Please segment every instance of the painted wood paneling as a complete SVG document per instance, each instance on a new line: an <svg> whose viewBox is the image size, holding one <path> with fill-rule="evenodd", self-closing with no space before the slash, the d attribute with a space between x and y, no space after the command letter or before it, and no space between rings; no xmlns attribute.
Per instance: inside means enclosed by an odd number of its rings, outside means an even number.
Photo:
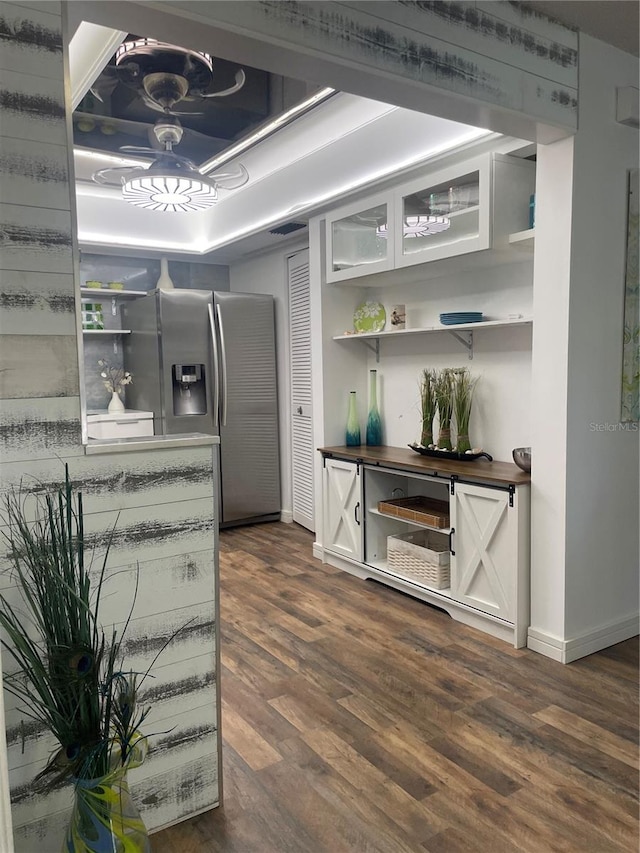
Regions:
<svg viewBox="0 0 640 853"><path fill-rule="evenodd" d="M120 510L213 497L214 493L212 452L210 447L195 447L173 450L155 450L127 453L126 468L120 455L94 455L69 464L70 477L75 489L82 492L85 512L89 515L110 510ZM22 480L24 488L36 495L55 489L64 479L64 462L54 458L5 465L0 493L12 488L17 488ZM32 507L27 503L25 509L31 512ZM123 514L122 521L124 527L126 518Z"/></svg>
<svg viewBox="0 0 640 853"><path fill-rule="evenodd" d="M81 445L80 410L80 397L60 397L45 399L40 398L4 400L2 404L2 415L0 419L0 457L3 463L1 490L12 483L15 478L9 475L9 464L17 461L24 470L26 465L22 460L28 459L32 465L34 460L49 458L55 453L56 460L84 455Z"/></svg>
<svg viewBox="0 0 640 853"><path fill-rule="evenodd" d="M79 395L78 362L77 342L74 336L2 335L0 337L0 400L75 396Z"/></svg>
<svg viewBox="0 0 640 853"><path fill-rule="evenodd" d="M39 9L25 8L25 4L3 3L0 12L0 69L10 70L47 77L53 75L59 76L63 58L62 34L59 7L58 3L41 3Z"/></svg>
<svg viewBox="0 0 640 853"><path fill-rule="evenodd" d="M137 804L141 809L148 827L153 829L169 825L212 806L207 793L217 789L218 778L217 769L217 755L213 752L208 752L190 763L130 785ZM15 853L32 853L36 850L43 851L55 851L61 848L69 816L68 809L41 817L26 824L17 824L14 831Z"/></svg>
<svg viewBox="0 0 640 853"><path fill-rule="evenodd" d="M71 274L54 274L40 273L36 275L23 270L0 270L0 334L31 335L35 334L62 335L76 335L74 279Z"/></svg>
<svg viewBox="0 0 640 853"><path fill-rule="evenodd" d="M67 144L67 135L62 78L55 75L41 77L34 75L32 69L23 71L3 70L0 79L0 108L2 112L2 136L62 145Z"/></svg>
<svg viewBox="0 0 640 853"><path fill-rule="evenodd" d="M574 33L557 25L551 26L544 15L520 14L514 4L498 3L479 8L475 2L375 2L357 3L325 2L281 2L274 0L205 6L192 0L164 3L165 10L173 6L177 13L256 38L312 57L328 53L339 63L364 69L380 77L398 77L423 84L438 93L449 92L526 115L574 131L577 127L577 62ZM501 7L511 7L507 20L499 18ZM499 8L493 14L485 7L494 5Z"/></svg>
<svg viewBox="0 0 640 853"><path fill-rule="evenodd" d="M533 14L508 3L422 2L413 3L381 1L369 6L369 13L385 22L391 22L439 41L443 44L454 45L477 56L476 65L480 65L483 56L496 56L499 48L500 62L565 87L574 92L577 88L577 53L578 41L576 33L538 13ZM357 11L358 5L347 1L341 5Z"/></svg>
<svg viewBox="0 0 640 853"><path fill-rule="evenodd" d="M54 210L24 205L10 205L0 204L0 268L4 270L22 270L36 272L59 273L73 274L71 218L68 210Z"/></svg>
<svg viewBox="0 0 640 853"><path fill-rule="evenodd" d="M69 203L69 175L67 150L65 146L8 137L3 137L0 146L0 170L3 174L3 202L7 204L28 205L45 208L66 209Z"/></svg>

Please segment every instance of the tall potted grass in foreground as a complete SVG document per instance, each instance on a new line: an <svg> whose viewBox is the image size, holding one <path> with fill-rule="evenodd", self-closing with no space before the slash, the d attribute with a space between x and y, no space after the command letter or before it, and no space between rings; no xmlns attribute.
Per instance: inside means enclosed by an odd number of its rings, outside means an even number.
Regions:
<svg viewBox="0 0 640 853"><path fill-rule="evenodd" d="M130 611L121 635L114 629L107 641L98 617L111 535L95 580L86 559L82 495L75 494L65 465L65 484L42 497L12 491L6 499L3 519L11 576L21 600L11 604L8 592L0 597L0 624L8 639L2 643L10 660L4 687L21 701L22 712L50 730L60 745L35 780L46 790L69 778L74 784L75 802L63 848L68 853L146 853L150 848L147 832L129 794L126 772L144 760L147 744L139 729L149 711L137 709L136 698L140 680L137 674L123 670L120 645L131 615Z"/></svg>

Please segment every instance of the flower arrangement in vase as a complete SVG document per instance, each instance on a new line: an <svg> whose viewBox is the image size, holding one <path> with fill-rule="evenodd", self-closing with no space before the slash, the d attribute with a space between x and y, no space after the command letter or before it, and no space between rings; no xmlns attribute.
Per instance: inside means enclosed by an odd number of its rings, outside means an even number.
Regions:
<svg viewBox="0 0 640 853"><path fill-rule="evenodd" d="M21 601L10 602L8 593L0 594L0 625L5 635L2 644L15 667L4 674L4 687L20 701L24 714L42 724L60 744L34 782L47 790L67 779L75 782L75 801L63 850L72 853L83 853L122 850L138 853L150 852L148 834L128 791L126 771L142 763L147 751L147 741L140 729L150 709L137 707L139 689L150 669L141 674L126 670L121 659L123 636L131 618L135 596L120 635L114 628L107 639L98 617L112 532L95 578L85 543L82 495L74 492L66 465L64 484L43 495L10 491L5 500L1 520L11 568L6 570Z"/></svg>
<svg viewBox="0 0 640 853"><path fill-rule="evenodd" d="M125 386L133 382L132 374L122 368L112 366L106 359L99 359L98 364L101 369L100 375L103 381L103 385L112 395L111 400L108 405L107 410L111 413L125 410L124 404L120 396Z"/></svg>

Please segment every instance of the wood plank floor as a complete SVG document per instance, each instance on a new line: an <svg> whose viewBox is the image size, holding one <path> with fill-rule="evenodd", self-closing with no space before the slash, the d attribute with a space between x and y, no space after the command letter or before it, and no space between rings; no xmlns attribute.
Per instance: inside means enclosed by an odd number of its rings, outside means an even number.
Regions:
<svg viewBox="0 0 640 853"><path fill-rule="evenodd" d="M451 619L441 611L372 582L366 582L318 563L311 555L312 535L299 526L276 523L225 531L221 535L222 730L224 745L224 806L152 836L154 853L429 853L554 853L627 853L638 850L638 641L628 641L564 667L528 650L518 650Z"/></svg>

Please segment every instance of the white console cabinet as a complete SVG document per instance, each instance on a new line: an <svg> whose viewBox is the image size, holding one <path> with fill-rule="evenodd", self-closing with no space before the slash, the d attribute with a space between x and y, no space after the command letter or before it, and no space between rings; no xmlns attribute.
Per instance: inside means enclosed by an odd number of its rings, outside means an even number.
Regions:
<svg viewBox="0 0 640 853"><path fill-rule="evenodd" d="M358 463L336 459L327 459L325 464L324 479L324 539L325 547L337 555L359 561L363 560L362 521L361 467Z"/></svg>
<svg viewBox="0 0 640 853"><path fill-rule="evenodd" d="M372 578L442 608L454 618L521 647L525 645L529 618L529 477L511 463L459 462L422 457L402 447L321 448L325 466L324 494L323 561L363 578ZM387 558L388 537L421 529L431 529L448 538L450 553L450 585L445 588L433 588L408 571L390 567ZM448 507L449 527L440 528L380 513L379 502L399 497L410 498L417 496L438 500Z"/></svg>

